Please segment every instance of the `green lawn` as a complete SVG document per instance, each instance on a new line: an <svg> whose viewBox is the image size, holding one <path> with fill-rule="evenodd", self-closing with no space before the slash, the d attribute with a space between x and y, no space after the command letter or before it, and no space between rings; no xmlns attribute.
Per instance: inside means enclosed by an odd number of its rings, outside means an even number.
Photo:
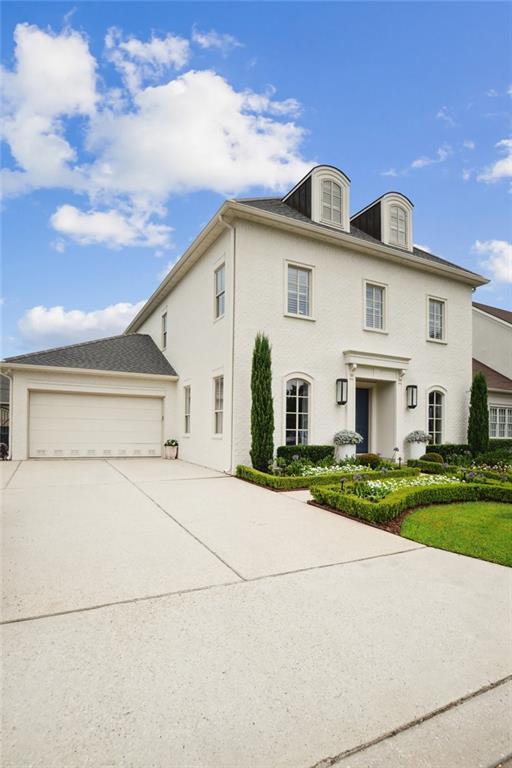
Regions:
<svg viewBox="0 0 512 768"><path fill-rule="evenodd" d="M400 531L402 536L427 545L505 565L512 566L512 504L489 502L467 502L465 503L444 504L420 508L405 518Z"/></svg>

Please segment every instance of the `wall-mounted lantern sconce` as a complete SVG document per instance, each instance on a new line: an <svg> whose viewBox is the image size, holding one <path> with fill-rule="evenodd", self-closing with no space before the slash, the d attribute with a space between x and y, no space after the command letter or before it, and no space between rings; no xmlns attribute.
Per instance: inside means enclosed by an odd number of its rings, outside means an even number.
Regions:
<svg viewBox="0 0 512 768"><path fill-rule="evenodd" d="M336 401L338 405L346 405L348 398L348 379L344 378L336 379Z"/></svg>
<svg viewBox="0 0 512 768"><path fill-rule="evenodd" d="M418 387L415 385L408 385L406 388L406 394L407 408L412 409L417 407L418 401Z"/></svg>

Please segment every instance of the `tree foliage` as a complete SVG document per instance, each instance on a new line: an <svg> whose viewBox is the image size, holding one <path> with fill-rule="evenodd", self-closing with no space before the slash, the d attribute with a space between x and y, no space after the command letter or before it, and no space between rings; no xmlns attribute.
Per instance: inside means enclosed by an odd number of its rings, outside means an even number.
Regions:
<svg viewBox="0 0 512 768"><path fill-rule="evenodd" d="M258 333L255 340L252 363L251 386L252 401L251 414L251 460L254 468L261 471L267 471L269 464L273 461L274 444L273 446L274 418L272 391L271 346L266 335Z"/></svg>
<svg viewBox="0 0 512 768"><path fill-rule="evenodd" d="M474 378L472 384L468 428L468 442L471 452L476 455L489 449L489 425L488 396L487 385L485 377L482 373L477 373Z"/></svg>

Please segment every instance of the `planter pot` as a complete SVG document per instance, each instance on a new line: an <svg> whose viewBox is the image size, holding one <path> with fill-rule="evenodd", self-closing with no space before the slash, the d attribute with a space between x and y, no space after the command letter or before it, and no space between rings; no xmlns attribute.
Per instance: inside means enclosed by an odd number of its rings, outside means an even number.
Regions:
<svg viewBox="0 0 512 768"><path fill-rule="evenodd" d="M417 460L426 452L427 448L427 444L418 442L413 442L409 443L406 443L407 449L407 459Z"/></svg>
<svg viewBox="0 0 512 768"><path fill-rule="evenodd" d="M336 459L343 459L355 456L356 450L356 446L351 444L345 445L339 445L335 446L335 455Z"/></svg>
<svg viewBox="0 0 512 768"><path fill-rule="evenodd" d="M173 459L173 460L177 458L178 446L164 446L164 458L167 459Z"/></svg>

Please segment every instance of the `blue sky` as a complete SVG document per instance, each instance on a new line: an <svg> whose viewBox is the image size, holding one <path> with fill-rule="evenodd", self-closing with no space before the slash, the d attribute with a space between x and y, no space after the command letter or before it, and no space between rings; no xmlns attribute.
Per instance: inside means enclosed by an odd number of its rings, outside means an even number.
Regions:
<svg viewBox="0 0 512 768"><path fill-rule="evenodd" d="M510 308L512 304L512 144L510 129L512 78L510 53L512 6L505 3L290 3L64 3L7 2L3 7L2 42L5 92L2 302L4 355L121 332L141 302L151 294L166 271L227 196L281 194L317 161L337 165L351 177L352 214L386 190L400 190L414 201L414 241L437 254L491 277L493 283L476 294L480 301Z"/></svg>

